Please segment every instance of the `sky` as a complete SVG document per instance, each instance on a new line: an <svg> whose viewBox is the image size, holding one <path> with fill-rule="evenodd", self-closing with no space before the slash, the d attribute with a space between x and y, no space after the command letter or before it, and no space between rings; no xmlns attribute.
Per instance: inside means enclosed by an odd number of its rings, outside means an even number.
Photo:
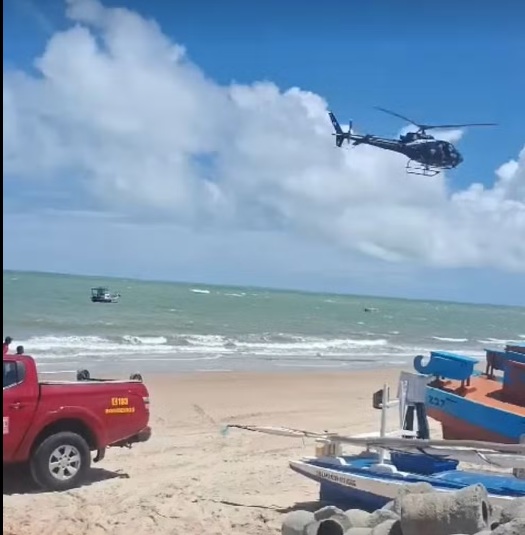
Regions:
<svg viewBox="0 0 525 535"><path fill-rule="evenodd" d="M4 7L3 151L4 165L4 268L273 287L400 297L525 305L525 6L524 2L479 0L474 11L466 3L401 1L300 3L228 1L172 2L69 0L5 0ZM494 122L499 126L435 132L456 144L465 159L459 168L431 178L406 174L404 156L366 146L336 148L327 111L332 110L344 125L351 119L357 132L397 137L408 125L374 109L385 106L426 124Z"/></svg>

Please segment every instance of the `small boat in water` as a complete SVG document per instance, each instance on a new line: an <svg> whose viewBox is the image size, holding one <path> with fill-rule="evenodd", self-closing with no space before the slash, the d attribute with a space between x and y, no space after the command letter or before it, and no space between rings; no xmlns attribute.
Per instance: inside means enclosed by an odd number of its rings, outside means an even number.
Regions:
<svg viewBox="0 0 525 535"><path fill-rule="evenodd" d="M315 456L289 461L289 465L292 470L320 484L320 501L346 509L355 507L371 511L378 509L397 497L402 488L408 485L425 483L437 492L453 492L481 482L485 487L492 505L504 505L518 497L525 497L525 444L503 444L475 441L430 440L424 400L427 377L403 372L400 381L400 398L390 401L388 387L374 394L374 408L381 408L381 431L377 433L347 437L331 433L318 433L292 429L255 426L233 425L227 426L252 431L291 437L315 438L317 443ZM502 468L514 468L514 474L458 469L459 461L465 461ZM394 406L399 406L400 430L386 434L387 409ZM365 447L365 451L352 455L342 453L342 444Z"/></svg>
<svg viewBox="0 0 525 535"><path fill-rule="evenodd" d="M108 288L104 287L95 287L91 289L91 301L97 303L115 303L119 301L120 295L119 293L114 293L110 292Z"/></svg>
<svg viewBox="0 0 525 535"><path fill-rule="evenodd" d="M525 345L507 345L504 351L486 350L486 368L484 373L477 372L474 368L478 363L478 359L463 355L440 351L432 351L428 364L422 364L423 357L419 356L414 359L414 366L417 372L425 375L429 378L426 401L428 415L441 423L443 439L478 440L505 443L518 443L525 434ZM496 376L495 370L502 371L502 376Z"/></svg>

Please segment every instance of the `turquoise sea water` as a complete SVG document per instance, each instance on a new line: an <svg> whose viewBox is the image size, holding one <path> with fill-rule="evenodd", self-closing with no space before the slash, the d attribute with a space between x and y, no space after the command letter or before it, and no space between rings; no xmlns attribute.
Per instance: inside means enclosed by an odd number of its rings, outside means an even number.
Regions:
<svg viewBox="0 0 525 535"><path fill-rule="evenodd" d="M416 354L425 354L432 349L445 349L483 357L483 347L499 347L507 341L525 341L525 308L494 306L486 306L267 290L255 288L238 288L191 284L182 284L4 271L4 336L9 335L37 359L41 370L49 373L86 367L92 370L139 371L343 369L409 364ZM122 294L118 304L95 304L90 301L90 287L103 285ZM376 309L366 313L365 308Z"/></svg>

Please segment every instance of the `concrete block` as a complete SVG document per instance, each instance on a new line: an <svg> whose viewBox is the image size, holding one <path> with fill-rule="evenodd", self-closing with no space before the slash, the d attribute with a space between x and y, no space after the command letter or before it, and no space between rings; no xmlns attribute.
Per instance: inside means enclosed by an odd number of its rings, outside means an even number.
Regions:
<svg viewBox="0 0 525 535"><path fill-rule="evenodd" d="M298 510L287 513L283 519L281 531L282 535L303 535L307 525L314 522L315 518L312 512L302 510Z"/></svg>
<svg viewBox="0 0 525 535"><path fill-rule="evenodd" d="M371 513L358 509L351 509L346 511L345 512L345 516L349 519L351 528L356 527L368 527L368 523L371 516Z"/></svg>
<svg viewBox="0 0 525 535"><path fill-rule="evenodd" d="M401 529L400 520L391 519L383 522L379 524L372 529L371 535L403 535Z"/></svg>
<svg viewBox="0 0 525 535"><path fill-rule="evenodd" d="M435 490L430 483L420 482L422 483L413 483L404 485L401 487L395 500L393 500L392 505L388 509L393 511L399 515L400 513L400 499L404 496L410 494L416 494L435 493Z"/></svg>
<svg viewBox="0 0 525 535"><path fill-rule="evenodd" d="M525 518L517 518L507 523L502 524L492 531L492 535L525 535Z"/></svg>
<svg viewBox="0 0 525 535"><path fill-rule="evenodd" d="M487 492L483 485L473 485L455 492L441 493L408 494L400 498L401 528L404 535L454 535L460 533L474 533L488 528L490 520L489 515L490 511Z"/></svg>
<svg viewBox="0 0 525 535"><path fill-rule="evenodd" d="M503 524L519 518L525 518L525 497L521 498L517 498L513 500L501 510L499 521L500 524Z"/></svg>
<svg viewBox="0 0 525 535"><path fill-rule="evenodd" d="M373 528L378 525L388 520L399 520L400 516L393 511L391 511L380 509L372 513L369 518L367 526Z"/></svg>
<svg viewBox="0 0 525 535"><path fill-rule="evenodd" d="M333 506L327 506L314 513L314 521L305 526L304 535L343 535L351 526L349 519L341 509Z"/></svg>

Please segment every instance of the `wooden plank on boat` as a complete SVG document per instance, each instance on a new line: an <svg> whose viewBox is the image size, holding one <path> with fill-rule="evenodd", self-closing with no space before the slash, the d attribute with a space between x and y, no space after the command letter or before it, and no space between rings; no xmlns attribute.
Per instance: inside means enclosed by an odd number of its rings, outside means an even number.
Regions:
<svg viewBox="0 0 525 535"><path fill-rule="evenodd" d="M418 439L388 437L378 438L361 438L351 437L333 434L329 434L325 437L333 441L349 444L362 445L379 445L383 447L402 447L425 448L435 446L458 447L465 447L475 449L493 450L495 452L525 454L525 444L505 444L481 441L459 440Z"/></svg>

